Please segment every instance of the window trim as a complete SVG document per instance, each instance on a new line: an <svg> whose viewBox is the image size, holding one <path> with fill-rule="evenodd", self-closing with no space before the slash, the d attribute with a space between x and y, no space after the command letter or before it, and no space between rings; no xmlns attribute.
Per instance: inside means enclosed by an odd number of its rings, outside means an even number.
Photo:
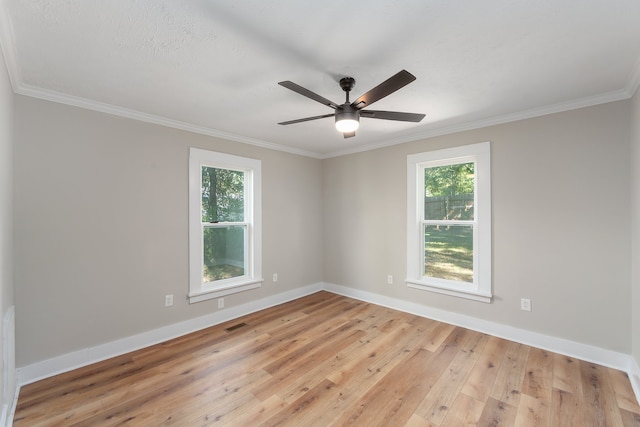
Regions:
<svg viewBox="0 0 640 427"><path fill-rule="evenodd" d="M491 195L490 141L468 145L408 155L407 160L407 274L405 281L408 287L489 303L492 298L492 290ZM474 229L474 259L474 284L423 276L424 253L422 233L424 204L423 198L424 178L419 172L427 165L431 167L470 162L474 160L476 177L475 184Z"/></svg>
<svg viewBox="0 0 640 427"><path fill-rule="evenodd" d="M191 147L189 158L189 289L188 296L190 304L261 287L263 281L262 274L262 208L261 161L253 159ZM203 260L203 234L201 202L202 166L207 166L224 169L236 170L245 172L245 198L246 202L245 221L247 223L248 243L245 251L248 257L248 263L247 274L237 278L225 279L214 285L207 284L202 282Z"/></svg>

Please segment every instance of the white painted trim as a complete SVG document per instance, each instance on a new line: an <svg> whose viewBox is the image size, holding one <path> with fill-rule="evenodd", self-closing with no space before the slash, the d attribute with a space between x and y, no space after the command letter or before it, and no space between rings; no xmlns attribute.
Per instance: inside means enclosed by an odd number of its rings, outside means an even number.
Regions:
<svg viewBox="0 0 640 427"><path fill-rule="evenodd" d="M506 339L561 354L620 370L629 372L631 355L629 355L581 343L518 328L457 313L447 311L370 292L329 283L324 283L324 289L330 292L367 302L427 318L440 321Z"/></svg>
<svg viewBox="0 0 640 427"><path fill-rule="evenodd" d="M630 74L627 85L625 89L628 93L630 99L634 96L640 85L640 57L636 62L635 66Z"/></svg>
<svg viewBox="0 0 640 427"><path fill-rule="evenodd" d="M636 401L640 402L640 368L636 360L631 356L630 365L627 371L632 387L636 397Z"/></svg>
<svg viewBox="0 0 640 427"><path fill-rule="evenodd" d="M492 265L491 256L492 250L491 215L491 142L483 142L473 144L412 154L407 155L407 182L406 277L405 281L409 287L451 295L483 302L490 303L492 296ZM424 224L435 223L424 218L424 172L426 168L475 162L475 190L474 221L466 222L440 221L444 224L473 224L473 283L463 283L424 276Z"/></svg>
<svg viewBox="0 0 640 427"><path fill-rule="evenodd" d="M233 283L224 287L218 287L208 290L203 290L196 292L190 292L188 295L190 305L191 304L208 300L218 298L237 293L243 292L261 287L264 279L260 278L261 279L252 280L247 282Z"/></svg>
<svg viewBox="0 0 640 427"><path fill-rule="evenodd" d="M408 287L421 290L443 294L485 303L492 303L492 294L483 294L479 292L465 289L460 290L450 287L439 287L431 283L430 283L408 278L404 280Z"/></svg>
<svg viewBox="0 0 640 427"><path fill-rule="evenodd" d="M21 75L19 68L15 46L15 38L12 23L8 11L8 7L6 4L6 0L0 0L0 49L3 56L10 82L14 91L21 85Z"/></svg>
<svg viewBox="0 0 640 427"><path fill-rule="evenodd" d="M11 406L9 409L7 417L5 424L0 424L1 425L6 425L6 427L11 427L13 424L13 422L17 405L19 395L20 391L20 385L18 384L17 383L15 392L13 396L13 401Z"/></svg>
<svg viewBox="0 0 640 427"><path fill-rule="evenodd" d="M18 63L13 29L5 0L0 0L0 47L3 53L9 76L14 92L18 94L92 110L127 118L210 136L317 159L323 159L347 155L429 138L547 115L631 98L640 86L640 58L636 63L624 88L606 93L504 115L496 116L460 124L433 129L417 135L411 135L393 139L385 139L380 142L335 151L328 153L321 153L299 149L267 141L250 138L188 123L149 114L125 108L69 95L24 84Z"/></svg>
<svg viewBox="0 0 640 427"><path fill-rule="evenodd" d="M533 118L546 115L588 107L631 98L640 83L640 69L637 70L625 88L603 94L499 116L428 130L422 133L390 139L361 146L356 146L327 153L321 153L299 149L275 143L243 136L154 115L109 104L73 96L50 90L43 89L21 83L18 70L12 71L17 75L12 77L11 68L15 68L14 61L5 57L15 93L22 95L136 120L223 139L302 156L318 159L324 159L342 156L435 137Z"/></svg>
<svg viewBox="0 0 640 427"><path fill-rule="evenodd" d="M2 327L2 346L3 350L2 359L2 376L3 382L2 386L3 392L2 411L0 415L0 426L8 425L12 425L13 415L18 395L16 380L15 353L15 306L10 306L7 310L3 318Z"/></svg>
<svg viewBox="0 0 640 427"><path fill-rule="evenodd" d="M210 314L120 339L89 348L58 356L17 369L18 384L24 385L65 372L162 342L199 330L209 327L261 310L315 293L323 289L322 283L317 283L239 305L220 310Z"/></svg>
<svg viewBox="0 0 640 427"><path fill-rule="evenodd" d="M627 372L637 399L640 401L640 369L634 359L629 355L593 346L472 317L382 295L330 283L316 283L199 317L86 349L66 354L17 369L18 386L9 416L12 421L20 386L142 348L218 324L264 309L315 293L322 290L427 318L436 320L510 340Z"/></svg>
<svg viewBox="0 0 640 427"><path fill-rule="evenodd" d="M189 302L194 303L260 287L263 281L262 276L262 175L261 160L190 147L189 159L189 296ZM202 282L203 258L202 192L202 170L204 166L242 171L244 175L244 222L228 223L241 225L245 226L245 236L244 259L247 269L244 276L216 281L206 284Z"/></svg>
<svg viewBox="0 0 640 427"><path fill-rule="evenodd" d="M189 123L150 114L122 107L70 95L51 90L42 89L22 83L14 90L17 94L100 112L117 116L191 132L223 139L230 141L234 141L264 148L314 158L320 158L317 153L257 139L247 137Z"/></svg>
<svg viewBox="0 0 640 427"><path fill-rule="evenodd" d="M384 141L335 151L319 156L320 159L324 159L373 150L390 146L446 135L514 122L527 119L584 108L631 98L630 89L633 83L629 83L627 87L623 89L570 101L550 105L498 116L428 130L422 133L393 139L385 139ZM638 83L640 83L640 75L638 75Z"/></svg>

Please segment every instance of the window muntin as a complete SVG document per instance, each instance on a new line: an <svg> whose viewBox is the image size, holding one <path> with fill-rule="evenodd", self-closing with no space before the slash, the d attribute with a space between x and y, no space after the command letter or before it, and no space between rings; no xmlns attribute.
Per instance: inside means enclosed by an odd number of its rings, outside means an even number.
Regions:
<svg viewBox="0 0 640 427"><path fill-rule="evenodd" d="M261 166L260 161L236 156L192 148L190 154L190 302L196 302L258 287L261 285Z"/></svg>
<svg viewBox="0 0 640 427"><path fill-rule="evenodd" d="M407 276L407 286L489 302L491 297L491 244L490 149L489 142L411 155L407 158L408 175Z"/></svg>
<svg viewBox="0 0 640 427"><path fill-rule="evenodd" d="M476 226L474 219L475 193L475 161L434 166L428 164L419 164L419 174L424 176L422 198L419 202L424 205L424 215L421 220L424 240L424 262L423 277L428 277L433 279L452 280L464 283L474 283L474 249L473 245Z"/></svg>
<svg viewBox="0 0 640 427"><path fill-rule="evenodd" d="M246 175L244 171L202 166L201 171L201 198L203 245L203 283L207 283L244 276L248 270L248 259L245 255L249 243L248 223L245 218L246 206L245 187Z"/></svg>

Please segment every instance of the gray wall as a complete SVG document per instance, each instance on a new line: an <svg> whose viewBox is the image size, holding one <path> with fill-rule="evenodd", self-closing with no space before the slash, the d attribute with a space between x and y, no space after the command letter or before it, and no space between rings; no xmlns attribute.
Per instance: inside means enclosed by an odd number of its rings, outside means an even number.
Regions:
<svg viewBox="0 0 640 427"><path fill-rule="evenodd" d="M325 234L324 277L327 282L380 294L629 354L631 350L630 233L630 101L623 101L409 143L324 160L324 224ZM486 304L409 288L404 284L406 256L406 156L409 154L483 141L492 141L493 275L494 302ZM531 298L533 312L520 311L520 297ZM394 285L386 285L387 274L393 274Z"/></svg>
<svg viewBox="0 0 640 427"><path fill-rule="evenodd" d="M322 281L322 200L322 165L320 160L308 158L135 121L22 96L15 96L15 270L17 317L17 363L18 367L217 311L216 300L189 305L186 296L188 289L188 155L190 146L261 159L263 175L263 272L266 279L263 288L225 297L227 307ZM164 294L173 294L175 302L172 308L164 308ZM277 271L280 280L274 284L270 279Z"/></svg>
<svg viewBox="0 0 640 427"><path fill-rule="evenodd" d="M631 159L633 171L632 184L632 209L631 213L632 221L632 296L632 353L638 365L640 366L640 91L636 91L636 93L632 100L632 137L631 141L632 147L632 154Z"/></svg>
<svg viewBox="0 0 640 427"><path fill-rule="evenodd" d="M14 305L13 250L13 222L12 218L13 206L13 168L12 157L13 135L13 108L14 96L7 72L4 57L0 51L0 334L2 330L2 320L10 307ZM6 337L3 336L0 342L0 403L11 405L12 396L4 396L3 386L7 380L9 390L13 390L13 378L3 378L4 373L3 366L10 361L4 359L4 351L3 347ZM12 353L13 349L9 348L8 351Z"/></svg>
<svg viewBox="0 0 640 427"><path fill-rule="evenodd" d="M264 288L225 298L227 307L321 281L347 286L626 353L632 351L632 326L639 325L631 310L631 179L631 101L618 102L384 148L322 161L143 123L16 95L14 163L15 199L15 273L19 367L216 311L215 300L188 305L187 183L188 147L195 146L263 160ZM494 303L485 304L407 288L403 282L405 271L406 154L483 141L492 141L493 197L493 251ZM520 297L532 298L533 311L529 313L518 310ZM164 294L175 294L175 307L163 308ZM638 275L634 275L634 307L638 307ZM394 275L395 285L386 285L386 274ZM274 285L269 279L277 271L280 281ZM639 343L636 338L633 347L637 359Z"/></svg>

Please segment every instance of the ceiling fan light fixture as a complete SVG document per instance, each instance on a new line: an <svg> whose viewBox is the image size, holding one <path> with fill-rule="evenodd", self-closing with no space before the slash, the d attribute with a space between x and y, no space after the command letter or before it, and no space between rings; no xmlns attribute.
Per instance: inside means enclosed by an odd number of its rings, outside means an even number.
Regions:
<svg viewBox="0 0 640 427"><path fill-rule="evenodd" d="M344 120L336 121L336 129L341 132L343 133L348 132L353 132L357 130L359 126L359 122L357 120L347 119L342 119Z"/></svg>
<svg viewBox="0 0 640 427"><path fill-rule="evenodd" d="M346 133L353 132L357 130L359 126L359 115L357 111L345 111L347 112L335 113L335 124L336 128L339 132Z"/></svg>
<svg viewBox="0 0 640 427"><path fill-rule="evenodd" d="M417 78L404 69L396 74L362 95L353 102L349 102L349 94L355 85L355 79L351 77L343 77L339 82L341 87L346 94L346 102L340 105L290 81L282 81L278 84L290 90L333 109L335 113L327 114L280 122L279 125L287 125L330 117L335 117L335 125L337 130L343 134L344 138L354 137L359 126L360 115L369 118L419 123L426 116L422 114L391 111L363 110L364 108L402 88Z"/></svg>

